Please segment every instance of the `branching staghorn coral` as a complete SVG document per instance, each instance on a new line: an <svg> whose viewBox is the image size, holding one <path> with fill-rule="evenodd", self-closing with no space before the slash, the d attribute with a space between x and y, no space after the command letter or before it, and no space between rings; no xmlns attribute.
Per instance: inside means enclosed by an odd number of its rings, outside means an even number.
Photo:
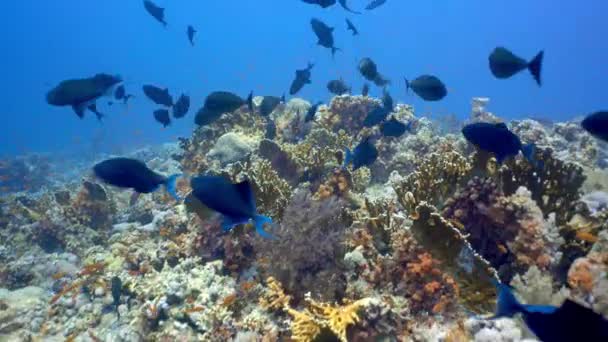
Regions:
<svg viewBox="0 0 608 342"><path fill-rule="evenodd" d="M293 320L291 323L292 339L297 342L305 342L312 341L320 335L324 329L328 329L336 337L343 342L347 342L347 328L360 322L359 312L371 303L371 298L366 298L340 305L330 304L316 301L309 296L306 297L307 308L302 311L298 311L290 306L291 297L286 295L280 284L276 279L269 277L267 280L268 288L265 295L260 298L260 305L266 309L275 311L282 310L291 316Z"/></svg>
<svg viewBox="0 0 608 342"><path fill-rule="evenodd" d="M400 203L408 212L413 212L417 205L423 201L436 205L440 205L452 194L468 175L471 170L471 166L465 157L454 151L442 153L433 153L423 160L413 173L403 178L392 177L391 181Z"/></svg>

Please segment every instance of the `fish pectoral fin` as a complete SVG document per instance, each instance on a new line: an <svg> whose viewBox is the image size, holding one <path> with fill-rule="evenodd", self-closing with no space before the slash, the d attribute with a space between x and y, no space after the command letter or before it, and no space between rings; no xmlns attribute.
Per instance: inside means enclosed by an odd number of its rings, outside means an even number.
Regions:
<svg viewBox="0 0 608 342"><path fill-rule="evenodd" d="M86 110L86 104L82 103L78 104L72 105L72 107L77 116L82 119L83 117L84 119L85 108Z"/></svg>

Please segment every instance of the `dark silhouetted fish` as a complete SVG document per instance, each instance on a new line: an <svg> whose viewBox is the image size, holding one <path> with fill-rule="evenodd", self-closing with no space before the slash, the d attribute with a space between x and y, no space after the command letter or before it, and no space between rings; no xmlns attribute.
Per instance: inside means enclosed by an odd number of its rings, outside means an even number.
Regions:
<svg viewBox="0 0 608 342"><path fill-rule="evenodd" d="M347 86L343 80L339 79L340 80L333 80L329 81L327 85L327 89L333 94L338 95L340 95L351 92L351 87Z"/></svg>
<svg viewBox="0 0 608 342"><path fill-rule="evenodd" d="M373 10L381 6L386 3L387 0L373 0L367 5L365 9L368 10Z"/></svg>
<svg viewBox="0 0 608 342"><path fill-rule="evenodd" d="M246 181L234 184L222 177L210 176L199 176L191 179L192 195L209 208L218 212L223 215L224 219L222 227L225 231L229 231L235 226L241 224L246 224L253 220L257 233L264 238L275 238L264 230L264 224L272 224L272 219L258 214L256 207L255 198L250 183Z"/></svg>
<svg viewBox="0 0 608 342"><path fill-rule="evenodd" d="M301 0L304 2L310 4L318 5L323 8L326 8L332 6L336 3L336 0Z"/></svg>
<svg viewBox="0 0 608 342"><path fill-rule="evenodd" d="M167 109L157 109L159 110L155 110L153 114L156 121L160 123L165 127L169 126L171 123L169 112Z"/></svg>
<svg viewBox="0 0 608 342"><path fill-rule="evenodd" d="M113 300L113 305L115 308L117 315L119 316L118 306L120 305L120 301L122 292L122 283L121 279L117 276L113 276L111 280L111 292Z"/></svg>
<svg viewBox="0 0 608 342"><path fill-rule="evenodd" d="M368 113L365 119L364 118L363 126L368 127L372 127L380 123L385 120L388 115L392 112L393 108L393 100L388 91L384 90L384 93L382 101L383 102L382 106L377 107Z"/></svg>
<svg viewBox="0 0 608 342"><path fill-rule="evenodd" d="M126 91L124 85L121 85L117 87L114 93L114 97L116 100L123 101L124 104L127 104L129 99L134 97L134 96L130 94L126 94Z"/></svg>
<svg viewBox="0 0 608 342"><path fill-rule="evenodd" d="M307 112L305 118L305 122L309 122L314 120L319 106L323 103L322 102L318 102L310 107Z"/></svg>
<svg viewBox="0 0 608 342"><path fill-rule="evenodd" d="M368 83L365 83L362 88L362 95L366 97L368 96L370 88Z"/></svg>
<svg viewBox="0 0 608 342"><path fill-rule="evenodd" d="M93 103L87 107L88 110L95 114L98 119L100 120L106 115L98 111L96 103Z"/></svg>
<svg viewBox="0 0 608 342"><path fill-rule="evenodd" d="M444 98L447 94L447 90L444 84L437 77L430 75L423 75L410 82L405 77L406 90L412 89L419 97L426 101L438 101Z"/></svg>
<svg viewBox="0 0 608 342"><path fill-rule="evenodd" d="M144 6L147 12L158 21L163 24L163 26L167 27L167 24L165 20L165 15L164 13L165 9L158 6L156 4L149 0L144 0Z"/></svg>
<svg viewBox="0 0 608 342"><path fill-rule="evenodd" d="M524 146L518 136L509 130L505 123L491 123L481 122L467 125L462 129L462 133L468 141L482 150L494 153L498 163L502 163L507 158L517 155L521 149L524 156L535 166L535 144L530 144Z"/></svg>
<svg viewBox="0 0 608 342"><path fill-rule="evenodd" d="M96 111L96 106L92 107L99 98L103 96L111 96L111 92L114 86L123 81L120 77L106 74L98 74L92 77L80 79L73 79L62 81L54 88L47 93L46 98L47 103L54 106L71 106L78 117L83 118L86 109L95 108L95 113L100 121L104 115Z"/></svg>
<svg viewBox="0 0 608 342"><path fill-rule="evenodd" d="M156 104L165 106L166 107L173 107L173 99L169 92L168 88L163 89L152 85L144 85L142 88L145 95Z"/></svg>
<svg viewBox="0 0 608 342"><path fill-rule="evenodd" d="M589 133L593 136L604 141L608 142L608 111L599 111L589 115L581 122L581 126Z"/></svg>
<svg viewBox="0 0 608 342"><path fill-rule="evenodd" d="M384 109L388 111L388 112L392 112L394 108L394 101L392 97L389 92L385 89L383 91L383 96L382 101Z"/></svg>
<svg viewBox="0 0 608 342"><path fill-rule="evenodd" d="M509 78L523 70L528 69L539 86L541 86L541 72L544 53L542 50L529 62L515 55L510 51L503 47L496 47L489 57L489 63L492 74L499 79L505 79Z"/></svg>
<svg viewBox="0 0 608 342"><path fill-rule="evenodd" d="M339 0L340 5L347 11L356 14L361 14L361 12L358 12L351 9L350 8L347 3L347 0Z"/></svg>
<svg viewBox="0 0 608 342"><path fill-rule="evenodd" d="M522 304L516 299L510 287L504 284L496 284L498 292L497 307L494 319L505 317L511 318L517 314L521 315L528 328L535 334L537 338L544 342L589 341L608 341L608 321L600 314L571 300L567 299L558 307L550 305Z"/></svg>
<svg viewBox="0 0 608 342"><path fill-rule="evenodd" d="M331 49L332 55L337 51L341 49L334 47L334 39L333 34L334 28L330 27L321 21L316 18L311 19L311 24L312 28L318 39L317 44L329 49Z"/></svg>
<svg viewBox="0 0 608 342"><path fill-rule="evenodd" d="M367 57L362 59L359 63L358 68L362 76L369 81L371 81L378 86L381 87L388 85L390 82L383 77L377 70L377 66L374 61Z"/></svg>
<svg viewBox="0 0 608 342"><path fill-rule="evenodd" d="M188 113L190 106L190 97L184 94L182 94L174 105L173 108L173 117L178 119L182 118Z"/></svg>
<svg viewBox="0 0 608 342"><path fill-rule="evenodd" d="M207 125L220 118L222 114L232 112L247 104L250 111L252 111L252 100L253 96L252 92L246 100L233 93L224 91L217 91L208 95L203 106L197 113L195 119L195 123L198 125Z"/></svg>
<svg viewBox="0 0 608 342"><path fill-rule="evenodd" d="M389 120L384 122L381 126L381 132L384 136L391 137L399 137L403 135L407 131L411 129L411 122L407 125L403 123L393 117Z"/></svg>
<svg viewBox="0 0 608 342"><path fill-rule="evenodd" d="M314 66L312 63L308 63L307 69L296 70L295 77L290 87L290 95L294 95L298 92L307 84L311 83L311 71Z"/></svg>
<svg viewBox="0 0 608 342"><path fill-rule="evenodd" d="M187 28L187 35L188 39L192 46L194 46L194 37L197 32L193 27L194 26L189 25Z"/></svg>
<svg viewBox="0 0 608 342"><path fill-rule="evenodd" d="M138 160L126 158L112 158L95 165L93 169L96 176L107 184L122 188L128 188L132 189L138 193L151 193L157 190L161 185L165 186L169 194L174 198L179 201L180 199L176 192L176 180L180 175L176 174L169 177L163 176L151 170L142 162Z"/></svg>
<svg viewBox="0 0 608 342"><path fill-rule="evenodd" d="M283 95L282 97L270 96L264 96L262 101L260 105L260 115L265 117L271 114L275 109L281 102L285 103L285 96Z"/></svg>
<svg viewBox="0 0 608 342"><path fill-rule="evenodd" d="M368 166L374 163L378 156L378 152L374 145L371 143L369 138L365 138L352 152L348 149L345 150L345 155L343 168L345 168L352 163L353 167L353 171L363 166Z"/></svg>
<svg viewBox="0 0 608 342"><path fill-rule="evenodd" d="M352 35L354 36L359 34L358 30L357 29L351 21L347 18L346 17L347 29L348 30L352 31Z"/></svg>

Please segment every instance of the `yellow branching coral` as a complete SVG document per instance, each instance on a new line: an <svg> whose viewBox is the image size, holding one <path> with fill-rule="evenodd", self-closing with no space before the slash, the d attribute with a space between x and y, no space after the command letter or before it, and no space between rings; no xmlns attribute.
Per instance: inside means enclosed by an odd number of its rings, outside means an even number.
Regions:
<svg viewBox="0 0 608 342"><path fill-rule="evenodd" d="M260 304L263 308L276 310L281 309L293 318L291 325L292 339L297 342L305 342L314 340L324 329L328 329L343 342L347 341L346 331L349 326L357 324L361 319L358 313L362 309L368 305L371 300L367 298L348 303L342 306L333 304L318 302L308 296L306 299L309 307L302 311L294 310L289 304L291 297L285 294L283 288L276 279L270 277L266 280L268 288L265 295L260 298Z"/></svg>
<svg viewBox="0 0 608 342"><path fill-rule="evenodd" d="M359 322L360 320L358 313L361 309L368 305L370 300L368 297L342 306L338 306L325 303L319 303L310 298L306 298L310 307L310 311L321 320L322 324L331 330L341 341L347 342L346 331L348 327Z"/></svg>
<svg viewBox="0 0 608 342"><path fill-rule="evenodd" d="M263 308L267 309L278 310L288 308L291 297L285 294L283 289L280 283L273 277L268 277L267 282L268 289L266 295L266 296L260 298L260 304Z"/></svg>

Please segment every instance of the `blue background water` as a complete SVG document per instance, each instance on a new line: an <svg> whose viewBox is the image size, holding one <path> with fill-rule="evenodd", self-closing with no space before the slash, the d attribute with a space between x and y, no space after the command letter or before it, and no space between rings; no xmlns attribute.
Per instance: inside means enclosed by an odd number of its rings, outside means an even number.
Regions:
<svg viewBox="0 0 608 342"><path fill-rule="evenodd" d="M169 27L165 29L145 12L141 0L84 1L80 0L11 0L4 2L0 12L2 51L0 154L11 154L26 151L63 151L67 149L87 153L100 149L118 151L153 142L175 141L176 136L188 136L194 127L193 118L207 93L216 90L229 90L245 96L252 88L259 95L280 95L287 92L295 70L305 67L309 60L315 63L312 81L298 96L311 100L329 100L326 82L341 75L359 93L363 82L355 67L359 58L369 56L376 61L381 72L393 80L391 91L398 101L413 104L418 114L455 114L463 118L469 114L471 96L486 96L492 99L490 109L504 117L540 116L556 120L572 118L605 107L608 51L604 40L608 31L604 21L608 8L608 1L533 0L488 1L484 0L390 0L377 10L359 15L348 14L337 4L327 10L295 0L156 0L165 7ZM80 121L69 108L50 107L45 101L45 93L62 79L90 76L99 72L116 73L125 77L127 90L137 96L128 108L99 106L109 115L102 125L91 115ZM538 88L527 72L506 81L496 80L489 74L487 56L496 45L504 45L526 59L532 58L541 48L546 50L542 88ZM141 92L142 82L168 86L176 98L182 90L192 96L193 108L187 117L164 131L152 118L154 107ZM412 78L425 73L436 74L447 84L450 95L440 103L428 104L405 92L402 76ZM311 17L316 17L335 27L336 45L342 49L333 60L329 51L318 46L309 24ZM184 32L189 23L198 28L197 47L191 48ZM362 34L354 38L346 30L345 17L350 17ZM348 0L354 9L363 9L368 0Z"/></svg>

